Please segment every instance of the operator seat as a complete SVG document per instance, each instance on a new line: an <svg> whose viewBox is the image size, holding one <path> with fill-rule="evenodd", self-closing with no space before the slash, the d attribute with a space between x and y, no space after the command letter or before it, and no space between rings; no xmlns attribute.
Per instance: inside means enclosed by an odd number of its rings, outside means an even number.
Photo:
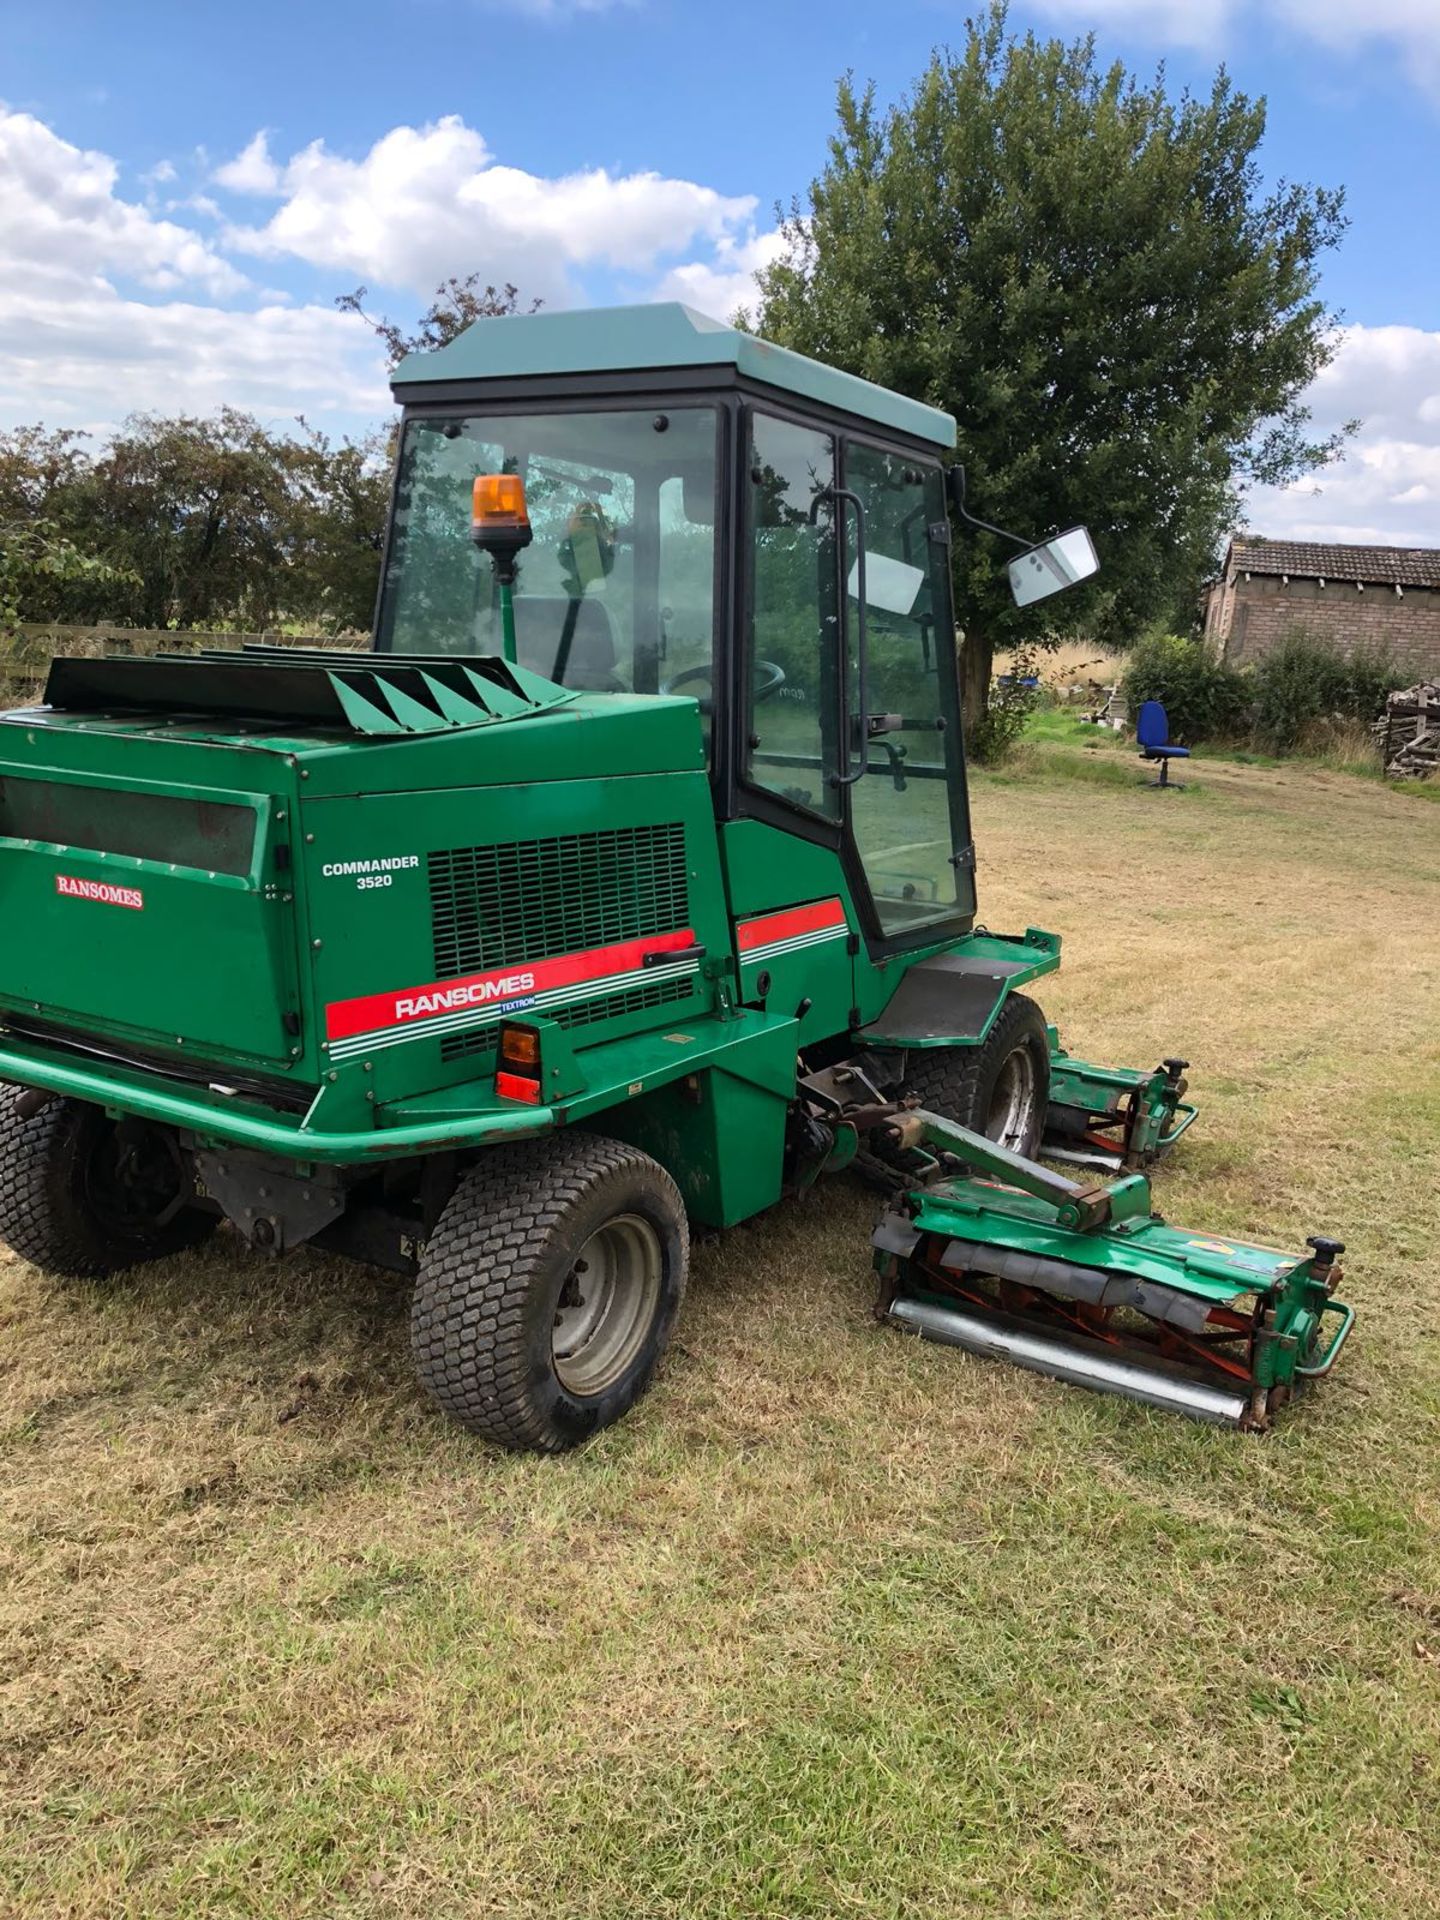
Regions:
<svg viewBox="0 0 1440 1920"><path fill-rule="evenodd" d="M562 684L576 691L621 692L628 690L616 672L617 652L609 613L601 601L585 598L576 601L564 596L528 596L521 592L515 596L516 648L520 664L548 678L558 679L559 656L568 621L573 620L569 651Z"/></svg>

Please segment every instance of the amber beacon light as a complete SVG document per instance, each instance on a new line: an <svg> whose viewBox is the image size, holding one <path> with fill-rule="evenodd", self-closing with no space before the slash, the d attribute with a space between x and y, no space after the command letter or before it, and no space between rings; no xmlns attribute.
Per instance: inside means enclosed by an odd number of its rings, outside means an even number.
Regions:
<svg viewBox="0 0 1440 1920"><path fill-rule="evenodd" d="M478 549L490 555L499 589L504 655L510 663L516 660L513 602L517 556L533 540L523 482L518 474L479 474L474 479L471 536Z"/></svg>
<svg viewBox="0 0 1440 1920"><path fill-rule="evenodd" d="M498 581L509 586L515 581L515 557L532 539L523 482L517 474L482 475L474 480L471 534L476 545L491 555Z"/></svg>

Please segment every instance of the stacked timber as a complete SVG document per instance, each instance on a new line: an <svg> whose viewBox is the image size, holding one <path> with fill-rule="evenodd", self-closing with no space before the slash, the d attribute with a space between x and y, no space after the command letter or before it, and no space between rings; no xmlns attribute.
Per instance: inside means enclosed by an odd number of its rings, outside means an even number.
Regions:
<svg viewBox="0 0 1440 1920"><path fill-rule="evenodd" d="M1386 774L1392 778L1427 779L1440 770L1440 681L1432 681L1389 694L1385 712L1371 729L1379 745Z"/></svg>

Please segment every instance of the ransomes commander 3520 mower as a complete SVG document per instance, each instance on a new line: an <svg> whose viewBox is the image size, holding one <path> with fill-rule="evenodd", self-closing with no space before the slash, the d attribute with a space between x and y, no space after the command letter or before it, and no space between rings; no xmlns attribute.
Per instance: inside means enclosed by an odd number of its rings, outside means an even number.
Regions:
<svg viewBox="0 0 1440 1920"><path fill-rule="evenodd" d="M309 1242L414 1276L414 1360L433 1399L474 1430L512 1448L560 1450L619 1417L650 1382L685 1290L690 1226L742 1222L861 1156L893 1184L874 1242L882 1318L936 1339L1215 1421L1263 1428L1304 1379L1329 1370L1349 1329L1333 1240L1282 1253L1171 1229L1153 1213L1147 1172L1192 1122L1180 1059L1147 1072L1099 1069L1069 1057L1025 989L1060 963L1058 936L979 927L957 691L950 541L971 523L944 469L957 437L949 416L671 306L487 320L395 373L403 420L373 652L270 650L54 662L42 706L0 718L0 1238L50 1272L98 1278L198 1242L227 1219L252 1247L278 1253ZM1079 528L1016 556L1010 583L1023 604L1095 570Z"/></svg>

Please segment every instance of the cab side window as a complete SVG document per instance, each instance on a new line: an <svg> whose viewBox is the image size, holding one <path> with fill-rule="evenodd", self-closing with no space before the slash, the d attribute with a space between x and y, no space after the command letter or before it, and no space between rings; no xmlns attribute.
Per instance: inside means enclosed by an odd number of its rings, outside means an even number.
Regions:
<svg viewBox="0 0 1440 1920"><path fill-rule="evenodd" d="M752 415L748 453L749 597L747 624L749 681L747 715L747 779L791 803L832 819L839 817L842 796L827 776L835 765L835 687L838 623L836 541L831 503L823 498L835 482L835 445L828 435L760 413Z"/></svg>

